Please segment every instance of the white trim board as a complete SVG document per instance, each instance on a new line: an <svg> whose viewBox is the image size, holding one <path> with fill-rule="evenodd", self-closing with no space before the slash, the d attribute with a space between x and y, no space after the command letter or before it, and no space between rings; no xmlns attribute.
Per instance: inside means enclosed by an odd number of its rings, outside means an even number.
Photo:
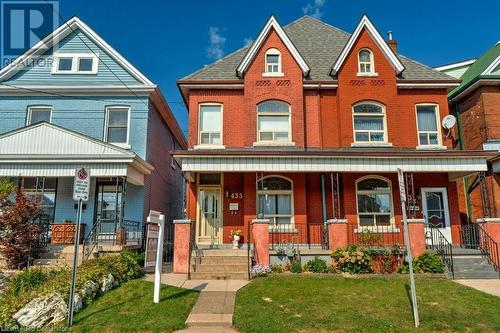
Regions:
<svg viewBox="0 0 500 333"><path fill-rule="evenodd" d="M150 80L107 43L95 32L87 25L77 17L73 17L64 23L50 34L36 44L0 71L0 81L6 80L30 63L31 63L30 58L37 58L49 50L54 44L54 42L61 40L77 29L81 30L84 33L95 43L99 46L139 81L146 85L154 85Z"/></svg>
<svg viewBox="0 0 500 333"><path fill-rule="evenodd" d="M498 55L496 59L485 69L481 75L490 75L497 66L500 65L500 55Z"/></svg>
<svg viewBox="0 0 500 333"><path fill-rule="evenodd" d="M440 71L444 71L452 69L458 68L469 65L473 64L477 59L478 58L473 58L475 59L472 59L455 63L450 64L436 67L433 69Z"/></svg>
<svg viewBox="0 0 500 333"><path fill-rule="evenodd" d="M398 75L402 73L405 68L404 66L396 55L388 45L383 38L379 33L366 14L361 18L361 19L355 30L344 47L341 53L335 62L331 70L331 74L335 76L340 69L346 59L348 55L364 28L366 28L373 39L395 69Z"/></svg>
<svg viewBox="0 0 500 333"><path fill-rule="evenodd" d="M307 76L309 74L310 68L302 57L297 49L286 34L274 16L271 16L265 25L256 39L253 43L240 63L237 68L237 73L239 77L243 77L245 72L252 61L261 47L265 39L268 35L273 28L292 55L295 60L298 64L302 71L304 76Z"/></svg>

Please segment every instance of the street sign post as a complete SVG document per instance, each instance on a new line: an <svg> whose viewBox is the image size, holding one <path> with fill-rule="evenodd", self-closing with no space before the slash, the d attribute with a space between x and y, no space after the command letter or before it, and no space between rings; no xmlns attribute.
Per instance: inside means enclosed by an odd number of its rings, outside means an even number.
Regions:
<svg viewBox="0 0 500 333"><path fill-rule="evenodd" d="M74 247L73 267L69 301L68 308L68 327L72 327L74 307L74 297L76 285L76 281L78 258L78 251L80 235L80 229L82 214L82 203L88 201L90 189L90 170L85 168L77 168L75 172L73 195L73 199L78 202L77 221L75 234Z"/></svg>
<svg viewBox="0 0 500 333"><path fill-rule="evenodd" d="M404 175L402 169L398 168L398 179L401 204L403 220L404 230L404 241L406 245L407 256L407 260L409 265L409 270L411 290L412 306L415 326L418 328L419 324L418 305L417 304L415 283L414 276L411 250L409 236L408 224L407 220L406 207L406 202L407 200L405 183L404 179Z"/></svg>
<svg viewBox="0 0 500 333"><path fill-rule="evenodd" d="M151 210L147 219L147 223L158 226L158 231L156 253L155 278L154 291L154 303L159 303L160 295L161 278L162 264L163 250L164 228L164 224L165 216L159 212Z"/></svg>

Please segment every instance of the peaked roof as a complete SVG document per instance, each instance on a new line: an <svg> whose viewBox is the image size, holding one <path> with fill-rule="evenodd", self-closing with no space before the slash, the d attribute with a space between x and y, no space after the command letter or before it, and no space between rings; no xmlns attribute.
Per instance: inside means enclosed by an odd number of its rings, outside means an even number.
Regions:
<svg viewBox="0 0 500 333"><path fill-rule="evenodd" d="M460 85L450 92L449 97L453 98L471 86L472 84L481 79L500 79L500 75L494 70L500 65L500 42L498 42L489 49L472 64L464 73L461 77L462 81Z"/></svg>
<svg viewBox="0 0 500 333"><path fill-rule="evenodd" d="M258 36L251 45L250 47L241 61L237 69L237 72L240 77L243 77L244 73L261 47L266 38L269 34L272 28L275 31L288 49L301 69L305 77L309 74L310 68L304 60L295 46L291 41L278 22L274 16L271 16L266 23Z"/></svg>
<svg viewBox="0 0 500 333"><path fill-rule="evenodd" d="M64 23L47 36L25 52L8 65L0 70L0 81L6 80L22 69L28 64L32 63L31 59L35 59L54 46L54 44L63 39L71 33L77 30L81 31L89 38L100 47L122 66L133 76L139 81L145 85L155 86L149 79L130 63L120 54L106 42L95 32L87 25L77 17L73 17Z"/></svg>
<svg viewBox="0 0 500 333"><path fill-rule="evenodd" d="M330 74L330 70L340 55L352 35L340 29L318 20L309 16L304 16L283 27L283 30L289 38L307 64L310 68L308 79L314 81L331 81L335 80ZM239 80L236 70L244 57L248 52L250 46L246 46L221 59L181 79L181 83L183 81L230 80ZM398 54L399 60L406 69L404 70L400 76L402 80L425 80L456 81L456 79L420 63Z"/></svg>
<svg viewBox="0 0 500 333"><path fill-rule="evenodd" d="M405 68L404 66L383 38L369 19L367 15L363 15L355 30L347 42L339 56L332 67L331 72L334 76L338 72L361 33L363 29L367 29L372 38L387 58L396 71L397 75L401 74Z"/></svg>

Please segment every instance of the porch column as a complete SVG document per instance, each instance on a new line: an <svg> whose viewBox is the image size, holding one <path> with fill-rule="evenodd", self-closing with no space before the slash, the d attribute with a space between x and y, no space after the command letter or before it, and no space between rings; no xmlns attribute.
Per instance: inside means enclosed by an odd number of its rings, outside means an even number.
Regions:
<svg viewBox="0 0 500 333"><path fill-rule="evenodd" d="M270 220L266 219L254 219L252 222L252 235L254 247L254 251L256 258L256 263L261 265L268 266L270 265L269 250L269 230Z"/></svg>
<svg viewBox="0 0 500 333"><path fill-rule="evenodd" d="M425 223L424 219L407 219L408 226L410 245L412 256L414 258L424 253L426 251L425 228L424 230Z"/></svg>
<svg viewBox="0 0 500 333"><path fill-rule="evenodd" d="M348 223L347 219L327 219L328 237L329 249L333 251L340 247L348 245Z"/></svg>
<svg viewBox="0 0 500 333"><path fill-rule="evenodd" d="M485 245L489 247L490 255L491 260L494 261L497 266L500 266L500 218L482 218L475 221L480 224L482 228L493 241L497 244L498 248L497 248L492 244L487 244L491 242L487 239L480 239L480 243L485 243ZM482 232L479 232L479 238L486 238L488 237L482 236Z"/></svg>
<svg viewBox="0 0 500 333"><path fill-rule="evenodd" d="M189 272L189 264L190 255L189 257L190 246L191 224L191 219L179 219L173 221L174 227L174 246L173 269L173 273L188 274Z"/></svg>

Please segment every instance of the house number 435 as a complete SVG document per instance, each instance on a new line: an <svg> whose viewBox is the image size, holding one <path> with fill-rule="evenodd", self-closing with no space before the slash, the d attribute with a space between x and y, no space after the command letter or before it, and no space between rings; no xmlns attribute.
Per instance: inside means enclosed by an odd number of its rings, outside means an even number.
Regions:
<svg viewBox="0 0 500 333"><path fill-rule="evenodd" d="M243 193L239 192L241 193L231 193L230 196L231 199L242 199L243 197Z"/></svg>

